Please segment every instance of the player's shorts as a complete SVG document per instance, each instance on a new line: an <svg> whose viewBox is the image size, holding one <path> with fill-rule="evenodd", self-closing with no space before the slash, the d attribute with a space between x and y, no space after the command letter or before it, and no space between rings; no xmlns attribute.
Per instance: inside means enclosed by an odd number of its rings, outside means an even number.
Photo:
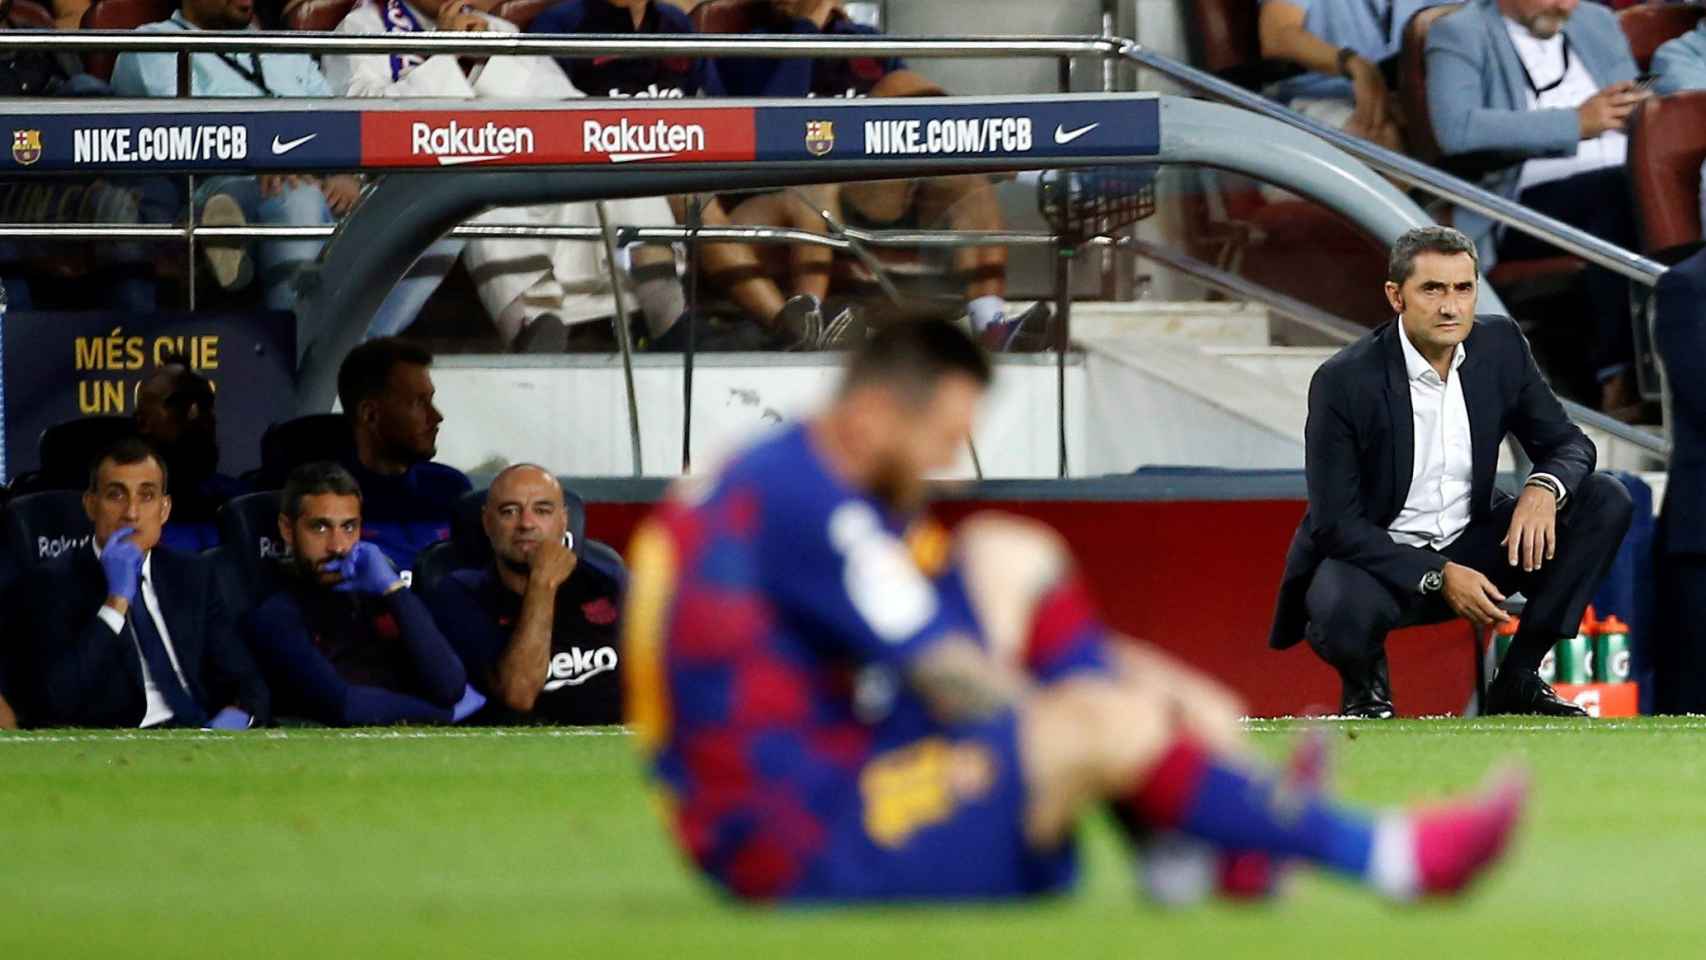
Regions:
<svg viewBox="0 0 1706 960"><path fill-rule="evenodd" d="M794 901L835 902L870 900L996 900L1064 892L1076 879L1076 851L1070 840L1054 851L1034 851L1025 838L1026 793L1019 754L1017 716L1009 711L993 721L947 734L924 737L877 753L861 771L854 802L828 827L829 839L787 898ZM957 789L949 775L949 757L960 751L985 758L988 774L975 792Z"/></svg>

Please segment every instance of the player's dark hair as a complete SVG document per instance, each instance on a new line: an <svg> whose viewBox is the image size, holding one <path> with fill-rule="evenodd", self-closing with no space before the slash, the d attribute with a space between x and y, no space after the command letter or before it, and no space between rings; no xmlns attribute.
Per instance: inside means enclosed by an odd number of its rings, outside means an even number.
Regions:
<svg viewBox="0 0 1706 960"><path fill-rule="evenodd" d="M340 403L346 417L355 418L361 402L385 390L394 369L402 364L430 366L434 360L431 352L416 344L393 337L385 337L367 341L349 352L340 366L337 379L337 390Z"/></svg>
<svg viewBox="0 0 1706 960"><path fill-rule="evenodd" d="M324 495L353 496L361 500L361 491L359 485L350 472L336 462L321 461L301 465L292 471L280 495L280 512L293 521L301 515L302 503L306 497Z"/></svg>
<svg viewBox="0 0 1706 960"><path fill-rule="evenodd" d="M1479 258L1474 242L1465 234L1453 228L1439 225L1431 225L1408 230L1395 241L1389 255L1388 280L1401 287L1414 272L1416 258L1420 253L1467 254L1478 272Z"/></svg>
<svg viewBox="0 0 1706 960"><path fill-rule="evenodd" d="M844 394L857 387L878 383L901 387L911 396L921 399L928 397L942 378L956 374L969 377L986 388L992 380L991 363L981 346L957 325L940 320L893 324L883 329L855 349L848 360L842 386Z"/></svg>
<svg viewBox="0 0 1706 960"><path fill-rule="evenodd" d="M89 470L88 493L97 493L99 473L102 467L109 463L119 466L127 466L151 460L160 468L162 480L162 493L169 493L169 481L168 470L165 460L151 443L142 437L133 434L124 436L105 447L90 461Z"/></svg>

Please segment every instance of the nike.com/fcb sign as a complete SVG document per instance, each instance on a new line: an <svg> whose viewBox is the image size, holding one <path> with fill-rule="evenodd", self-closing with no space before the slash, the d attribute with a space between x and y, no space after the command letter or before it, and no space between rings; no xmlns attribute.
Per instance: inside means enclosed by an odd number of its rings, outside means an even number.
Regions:
<svg viewBox="0 0 1706 960"><path fill-rule="evenodd" d="M633 107L627 102L600 108L578 100L571 108L481 109L459 105L405 110L358 108L359 101L337 101L323 109L154 111L159 102L134 102L147 110L79 113L17 111L0 115L0 125L10 124L14 143L28 142L32 149L0 155L0 166L35 172L328 170L457 167L852 161L925 158L1036 161L1073 158L1143 158L1159 153L1159 99L1146 94L1000 100L796 101L784 106L713 106Z"/></svg>

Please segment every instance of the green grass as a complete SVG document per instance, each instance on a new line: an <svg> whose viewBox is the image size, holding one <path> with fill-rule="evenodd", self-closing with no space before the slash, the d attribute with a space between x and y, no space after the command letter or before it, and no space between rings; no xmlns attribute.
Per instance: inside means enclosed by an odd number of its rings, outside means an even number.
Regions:
<svg viewBox="0 0 1706 960"><path fill-rule="evenodd" d="M1536 774L1537 804L1512 861L1465 903L1393 908L1333 880L1302 877L1283 902L1256 908L1207 907L1170 913L1143 904L1118 841L1100 822L1085 831L1085 879L1077 895L1050 902L1001 908L775 911L731 907L683 868L651 810L629 738L607 731L279 732L244 735L84 734L0 735L0 958L498 957L792 958L979 957L1413 957L1699 956L1706 894L1706 721L1605 721L1578 724L1436 720L1336 727L1337 780L1349 798L1380 805L1465 787L1501 756L1520 756ZM1263 722L1251 726L1259 750L1278 755L1296 732L1291 724Z"/></svg>

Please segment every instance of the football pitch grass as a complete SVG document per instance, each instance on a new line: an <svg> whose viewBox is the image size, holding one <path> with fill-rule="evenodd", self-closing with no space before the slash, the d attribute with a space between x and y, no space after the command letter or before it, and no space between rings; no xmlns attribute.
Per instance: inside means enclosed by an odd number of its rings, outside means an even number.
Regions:
<svg viewBox="0 0 1706 960"><path fill-rule="evenodd" d="M691 875L666 841L645 789L631 739L619 731L283 731L246 734L82 733L0 734L0 958L205 958L645 957L650 958L1114 957L1412 957L1701 956L1706 946L1706 720L1556 722L1511 719L1332 724L1338 789L1356 801L1380 805L1471 786L1499 758L1516 757L1534 773L1536 803L1511 859L1465 902L1393 907L1329 878L1298 877L1284 900L1258 907L1207 906L1168 912L1145 903L1117 835L1099 819L1083 831L1083 882L1068 898L1023 905L777 911L732 906ZM1287 722L1253 722L1252 737L1261 753L1280 757L1300 728Z"/></svg>

